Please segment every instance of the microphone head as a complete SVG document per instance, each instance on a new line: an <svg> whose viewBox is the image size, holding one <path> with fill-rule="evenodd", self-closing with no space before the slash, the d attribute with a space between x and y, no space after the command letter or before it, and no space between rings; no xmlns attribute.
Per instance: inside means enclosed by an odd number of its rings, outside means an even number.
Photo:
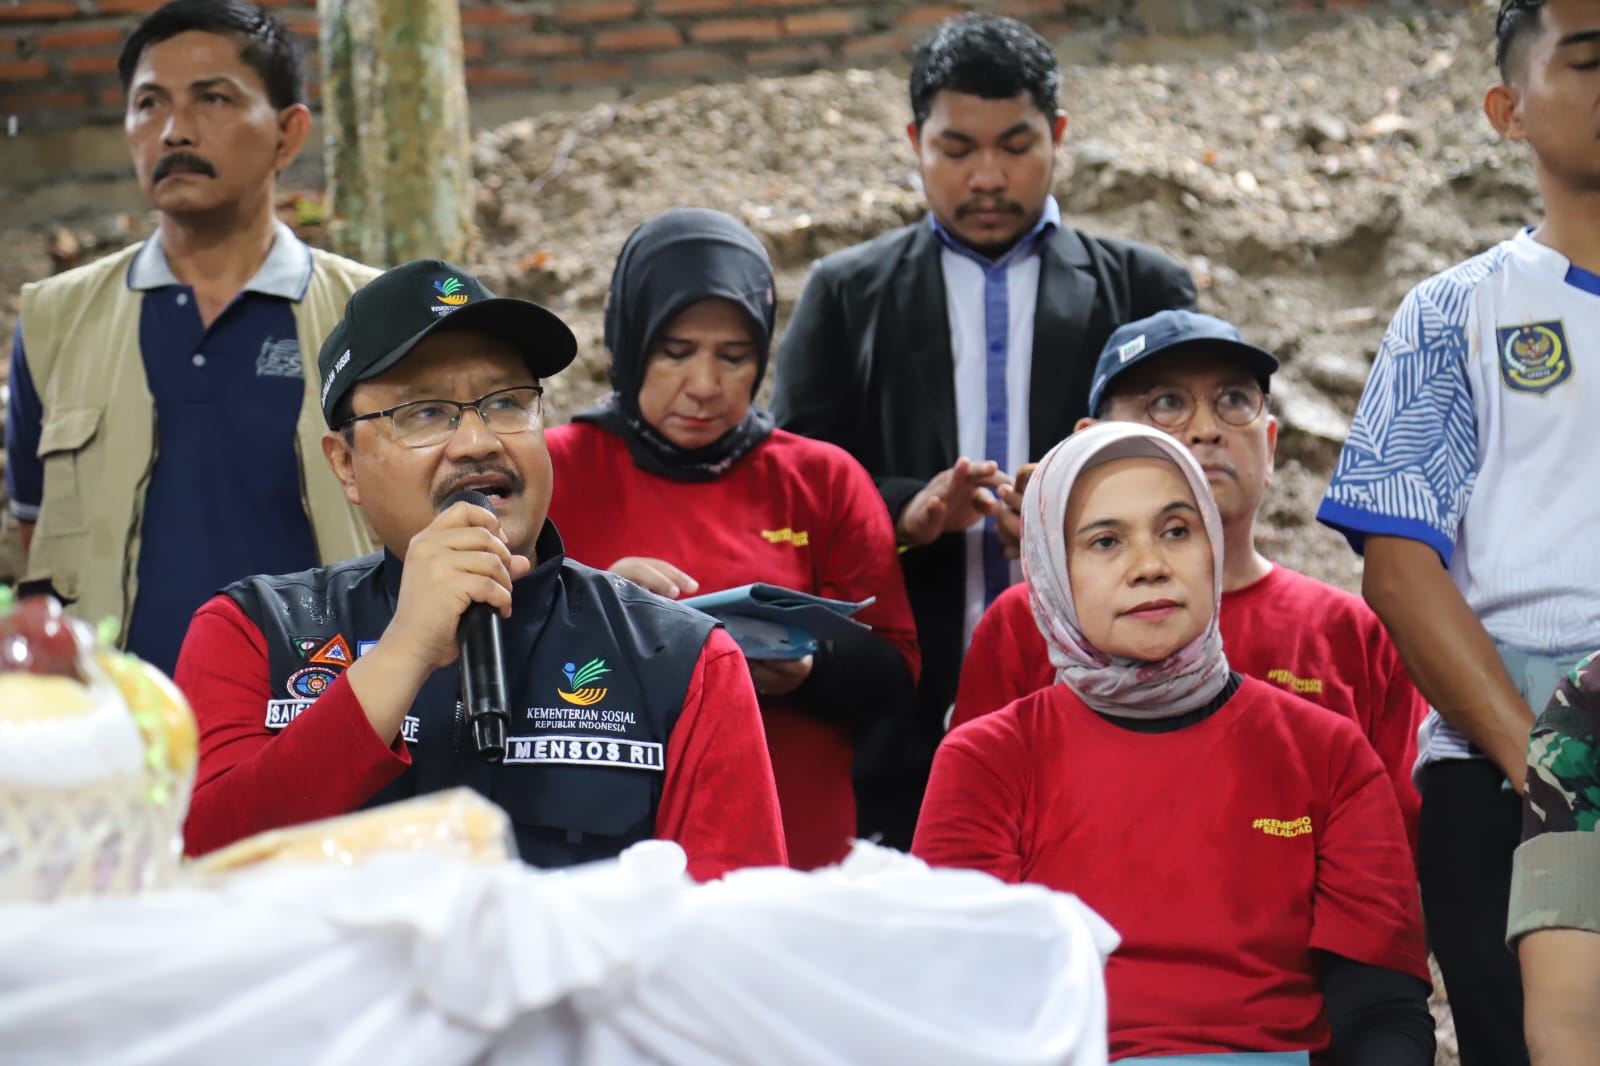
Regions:
<svg viewBox="0 0 1600 1066"><path fill-rule="evenodd" d="M506 750L506 723L505 716L501 714L483 714L474 716L469 719L476 749L485 761L493 763L503 762Z"/></svg>
<svg viewBox="0 0 1600 1066"><path fill-rule="evenodd" d="M493 505L488 496L476 490L470 489L460 489L448 496L439 508L440 512L444 511L458 502L464 502L488 510L492 513L496 513Z"/></svg>

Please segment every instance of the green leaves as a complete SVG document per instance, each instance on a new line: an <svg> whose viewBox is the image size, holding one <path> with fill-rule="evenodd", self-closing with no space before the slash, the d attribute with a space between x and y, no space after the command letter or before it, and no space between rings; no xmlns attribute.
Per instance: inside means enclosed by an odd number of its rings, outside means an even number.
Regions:
<svg viewBox="0 0 1600 1066"><path fill-rule="evenodd" d="M573 676L572 682L574 689L580 689L587 686L605 674L611 672L610 668L606 666L603 659L596 658L583 665Z"/></svg>

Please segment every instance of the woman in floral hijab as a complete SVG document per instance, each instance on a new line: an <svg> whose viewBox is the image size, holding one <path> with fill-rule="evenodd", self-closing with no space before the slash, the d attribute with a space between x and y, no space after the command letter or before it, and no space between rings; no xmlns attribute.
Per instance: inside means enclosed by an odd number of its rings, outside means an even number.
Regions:
<svg viewBox="0 0 1600 1066"><path fill-rule="evenodd" d="M1221 558L1220 518L1200 466L1177 440L1140 424L1102 423L1075 434L1046 455L1025 490L1022 561L1035 617L1049 645L1058 683L955 730L937 754L913 850L932 864L974 867L999 877L1075 893L1102 914L1124 937L1107 970L1113 1060L1246 1054L1228 1062L1432 1064L1434 1044L1417 888L1400 813L1380 762L1354 723L1229 669L1217 629Z"/></svg>

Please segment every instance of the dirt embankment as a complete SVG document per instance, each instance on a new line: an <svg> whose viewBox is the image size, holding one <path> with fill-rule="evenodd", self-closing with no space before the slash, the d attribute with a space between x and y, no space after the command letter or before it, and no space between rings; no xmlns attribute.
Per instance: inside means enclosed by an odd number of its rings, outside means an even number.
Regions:
<svg viewBox="0 0 1600 1066"><path fill-rule="evenodd" d="M1264 510L1263 545L1282 561L1351 588L1358 579L1357 561L1338 538L1309 521L1385 324L1404 291L1424 277L1493 243L1536 216L1537 198L1526 153L1499 140L1481 114L1481 98L1493 75L1487 15L1348 20L1280 52L1241 54L1234 62L1067 69L1061 99L1071 119L1055 191L1070 222L1090 231L1149 240L1187 261L1202 285L1202 308L1225 317L1286 360L1273 400L1283 426L1277 482ZM917 218L923 212L915 166L903 130L909 114L901 76L855 70L694 88L657 100L540 115L482 133L475 144L481 247L472 264L496 289L548 303L572 322L582 342L580 363L552 384L552 405L559 420L605 390L599 315L614 255L633 226L670 206L707 205L736 213L768 242L779 272L780 315L787 315L812 259ZM9 328L17 286L52 269L43 230L2 235L10 254L0 269L0 325ZM68 228L81 256L119 245L149 225L145 219L92 217Z"/></svg>
<svg viewBox="0 0 1600 1066"><path fill-rule="evenodd" d="M1481 113L1481 99L1492 78L1492 45L1486 16L1352 20L1279 53L1243 54L1233 63L1068 69L1061 98L1071 120L1055 187L1067 219L1090 231L1152 241L1188 262L1202 285L1202 308L1227 318L1286 361L1273 395L1283 426L1277 481L1264 512L1263 546L1284 562L1350 588L1359 581L1358 563L1340 539L1310 521L1388 318L1406 290L1423 278L1504 238L1537 214L1537 196L1525 151L1501 141ZM665 100L526 119L483 134L476 146L483 249L477 266L500 288L551 304L576 324L584 355L553 397L558 410L572 412L606 387L599 315L614 256L632 227L671 205L705 205L735 212L767 241L779 270L780 313L787 313L813 259L921 216L922 204L914 161L903 132L908 115L903 78L883 72L847 72L685 90Z"/></svg>

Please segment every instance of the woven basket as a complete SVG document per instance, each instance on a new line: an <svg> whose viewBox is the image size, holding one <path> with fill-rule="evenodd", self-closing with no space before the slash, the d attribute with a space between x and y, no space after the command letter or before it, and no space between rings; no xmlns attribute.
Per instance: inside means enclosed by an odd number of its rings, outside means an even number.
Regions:
<svg viewBox="0 0 1600 1066"><path fill-rule="evenodd" d="M72 896L132 893L169 885L177 873L181 850L181 822L187 805L186 784L170 783L161 803L152 802L152 783L147 774L117 777L66 788L0 786L0 900L45 902Z"/></svg>

